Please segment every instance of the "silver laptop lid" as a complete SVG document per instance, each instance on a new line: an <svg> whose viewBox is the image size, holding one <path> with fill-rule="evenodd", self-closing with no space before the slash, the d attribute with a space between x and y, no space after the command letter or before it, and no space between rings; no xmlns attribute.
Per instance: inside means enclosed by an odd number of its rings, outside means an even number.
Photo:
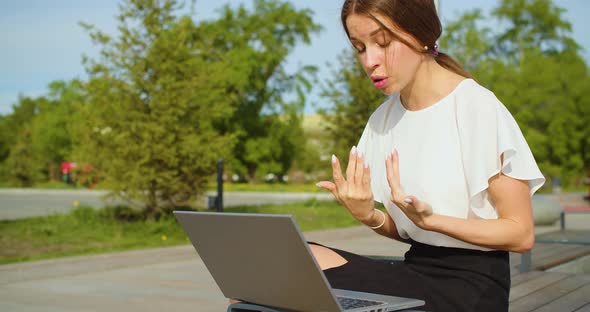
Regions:
<svg viewBox="0 0 590 312"><path fill-rule="evenodd" d="M291 215L276 215L174 211L175 215L190 239L199 255L221 290L226 297L286 309L306 311L339 311L340 308L324 275L313 257L305 240Z"/></svg>

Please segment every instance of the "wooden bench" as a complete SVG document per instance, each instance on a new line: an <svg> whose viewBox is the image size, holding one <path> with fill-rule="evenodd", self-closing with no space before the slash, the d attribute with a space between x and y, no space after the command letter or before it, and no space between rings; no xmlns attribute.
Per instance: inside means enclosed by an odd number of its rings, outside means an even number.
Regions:
<svg viewBox="0 0 590 312"><path fill-rule="evenodd" d="M510 253L511 271L510 312L549 311L577 312L590 311L590 274L577 274L543 271L561 264L590 255L590 231L560 231L538 235L536 244L528 255L529 262L527 271L522 270L523 265L522 261L527 257L516 253Z"/></svg>
<svg viewBox="0 0 590 312"><path fill-rule="evenodd" d="M563 230L542 234L536 236L536 243L532 250L526 253L520 254L518 265L520 272L527 272L533 270L544 270L573 260L590 254L590 231L578 230Z"/></svg>
<svg viewBox="0 0 590 312"><path fill-rule="evenodd" d="M509 312L515 312L548 311L573 312L590 311L590 275L586 274L572 274L556 272L530 271L531 272L521 273L515 272L511 278L512 282L511 286L509 302Z"/></svg>

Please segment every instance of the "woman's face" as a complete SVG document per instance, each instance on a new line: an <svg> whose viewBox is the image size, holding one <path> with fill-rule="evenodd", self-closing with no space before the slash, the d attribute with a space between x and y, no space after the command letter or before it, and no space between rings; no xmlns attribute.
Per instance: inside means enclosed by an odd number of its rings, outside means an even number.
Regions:
<svg viewBox="0 0 590 312"><path fill-rule="evenodd" d="M397 92L403 89L412 81L419 66L423 59L423 55L415 51L392 36L375 21L371 18L367 16L352 14L346 19L346 23L350 37L350 41L358 53L359 59L366 73L373 82L374 86L387 95ZM410 43L416 42L411 36L398 30L389 20L379 15L375 15L375 17L397 35Z"/></svg>

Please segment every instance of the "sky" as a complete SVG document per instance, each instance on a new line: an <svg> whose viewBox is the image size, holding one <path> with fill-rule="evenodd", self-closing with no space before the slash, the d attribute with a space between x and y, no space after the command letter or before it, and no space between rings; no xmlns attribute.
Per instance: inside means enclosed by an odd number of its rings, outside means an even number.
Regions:
<svg viewBox="0 0 590 312"><path fill-rule="evenodd" d="M48 84L55 80L86 79L86 73L81 61L84 54L92 57L98 54L98 47L93 45L88 35L79 25L80 21L94 25L99 29L110 34L116 34L116 17L119 0L0 0L0 114L9 114L19 95L34 97L46 94ZM330 79L331 69L329 62L333 62L339 53L350 46L342 29L339 19L341 0L290 0L296 8L310 8L314 13L314 21L323 26L323 31L313 36L310 45L301 45L294 49L287 59L286 66L287 70L294 70L300 65L316 65L319 69L318 77L322 80ZM582 46L585 59L590 65L590 37L587 32L590 27L590 0L554 0L555 4L566 9L564 16L572 25L574 39ZM499 0L440 0L441 22L455 19L463 10L479 8L486 13L497 4ZM225 4L236 5L240 3L251 4L252 0L196 0L196 22L202 20L213 19L218 16L218 9ZM318 95L320 89L316 87L309 97L309 102L304 110L309 113L326 104Z"/></svg>

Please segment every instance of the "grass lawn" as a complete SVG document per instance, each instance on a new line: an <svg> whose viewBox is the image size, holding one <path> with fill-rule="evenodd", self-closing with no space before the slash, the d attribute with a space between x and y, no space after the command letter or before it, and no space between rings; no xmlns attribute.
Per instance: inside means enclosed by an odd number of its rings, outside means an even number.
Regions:
<svg viewBox="0 0 590 312"><path fill-rule="evenodd" d="M143 220L137 213L125 208L107 208L99 210L86 207L81 207L67 214L63 214L9 221L0 221L0 264L76 255L93 254L117 251L188 244L189 242L184 232L171 214L165 215L159 221ZM346 209L335 202L322 202L311 200L303 203L279 205L245 206L225 209L229 212L265 213L280 214L293 214L302 231L354 226L360 224L350 216Z"/></svg>
<svg viewBox="0 0 590 312"><path fill-rule="evenodd" d="M275 183L263 184L235 183L224 183L224 191L233 192L242 191L265 192L313 192L311 193L320 192L326 192L314 184L295 184ZM210 191L216 191L216 187L213 183L209 188Z"/></svg>

